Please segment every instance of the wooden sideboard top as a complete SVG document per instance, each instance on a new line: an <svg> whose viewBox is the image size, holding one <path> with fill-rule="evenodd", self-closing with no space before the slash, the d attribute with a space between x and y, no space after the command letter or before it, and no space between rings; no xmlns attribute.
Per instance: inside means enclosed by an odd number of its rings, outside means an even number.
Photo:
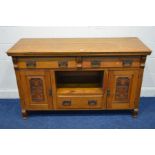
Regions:
<svg viewBox="0 0 155 155"><path fill-rule="evenodd" d="M134 37L129 37L127 38L24 38L18 41L13 47L8 50L7 54L11 56L59 56L63 55L68 56L79 55L83 56L84 55L147 55L151 53L151 50L141 42L138 38Z"/></svg>

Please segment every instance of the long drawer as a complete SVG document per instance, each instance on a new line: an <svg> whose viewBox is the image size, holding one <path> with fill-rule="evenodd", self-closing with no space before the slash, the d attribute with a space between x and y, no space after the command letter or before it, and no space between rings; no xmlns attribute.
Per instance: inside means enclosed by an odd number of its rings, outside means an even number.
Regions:
<svg viewBox="0 0 155 155"><path fill-rule="evenodd" d="M104 109L103 96L101 95L93 95L95 96L91 95L86 95L88 96L58 96L57 98L57 102L55 106L56 109L80 109L78 110L83 109Z"/></svg>

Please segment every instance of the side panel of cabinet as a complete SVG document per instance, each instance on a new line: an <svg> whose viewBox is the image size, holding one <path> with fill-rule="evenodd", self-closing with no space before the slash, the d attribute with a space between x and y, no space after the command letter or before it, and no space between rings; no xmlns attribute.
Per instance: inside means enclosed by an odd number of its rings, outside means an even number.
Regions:
<svg viewBox="0 0 155 155"><path fill-rule="evenodd" d="M23 94L24 94L25 108L29 110L45 110L52 109L52 90L51 86L50 75L49 71L43 70L36 70L30 69L32 70L20 70L21 82Z"/></svg>
<svg viewBox="0 0 155 155"><path fill-rule="evenodd" d="M107 97L107 109L133 109L134 107L134 103L136 95L136 91L138 79L138 70L130 70L128 71L110 71L109 74L109 94Z"/></svg>

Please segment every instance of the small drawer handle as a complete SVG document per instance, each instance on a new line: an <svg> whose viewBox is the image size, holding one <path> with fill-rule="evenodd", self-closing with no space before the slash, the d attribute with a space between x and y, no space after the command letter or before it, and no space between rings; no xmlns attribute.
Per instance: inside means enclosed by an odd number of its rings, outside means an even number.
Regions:
<svg viewBox="0 0 155 155"><path fill-rule="evenodd" d="M127 67L132 65L132 62L134 61L130 60L123 60L123 66Z"/></svg>
<svg viewBox="0 0 155 155"><path fill-rule="evenodd" d="M82 64L78 63L77 65L77 69L80 69L78 70L82 69Z"/></svg>
<svg viewBox="0 0 155 155"><path fill-rule="evenodd" d="M89 106L93 106L97 105L97 101L95 100L89 100L88 103Z"/></svg>
<svg viewBox="0 0 155 155"><path fill-rule="evenodd" d="M58 62L58 66L61 68L67 68L68 66L68 62L66 60L62 60Z"/></svg>
<svg viewBox="0 0 155 155"><path fill-rule="evenodd" d="M37 67L36 66L36 61L32 60L30 60L26 62L26 66L29 68Z"/></svg>
<svg viewBox="0 0 155 155"><path fill-rule="evenodd" d="M68 101L66 100L62 102L62 105L65 106L71 106L71 101Z"/></svg>
<svg viewBox="0 0 155 155"><path fill-rule="evenodd" d="M52 89L49 89L49 96L52 96Z"/></svg>
<svg viewBox="0 0 155 155"><path fill-rule="evenodd" d="M76 60L77 65L77 69L82 69L82 58L81 57L77 57Z"/></svg>
<svg viewBox="0 0 155 155"><path fill-rule="evenodd" d="M101 61L99 60L92 60L91 62L91 66L94 67L100 67Z"/></svg>

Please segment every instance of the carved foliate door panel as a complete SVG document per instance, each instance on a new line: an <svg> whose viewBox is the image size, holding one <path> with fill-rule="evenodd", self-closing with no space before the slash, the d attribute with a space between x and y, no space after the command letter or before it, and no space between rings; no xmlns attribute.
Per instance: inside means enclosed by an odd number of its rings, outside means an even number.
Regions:
<svg viewBox="0 0 155 155"><path fill-rule="evenodd" d="M21 70L20 72L22 88L24 92L25 106L29 109L35 110L38 109L48 109L52 108L52 91L50 79L50 74L48 71L38 70Z"/></svg>
<svg viewBox="0 0 155 155"><path fill-rule="evenodd" d="M110 92L107 97L107 108L110 109L130 109L134 108L134 102L136 95L136 91L138 79L138 71L136 70L131 71L131 70L129 71L110 71L109 74L109 92Z"/></svg>

